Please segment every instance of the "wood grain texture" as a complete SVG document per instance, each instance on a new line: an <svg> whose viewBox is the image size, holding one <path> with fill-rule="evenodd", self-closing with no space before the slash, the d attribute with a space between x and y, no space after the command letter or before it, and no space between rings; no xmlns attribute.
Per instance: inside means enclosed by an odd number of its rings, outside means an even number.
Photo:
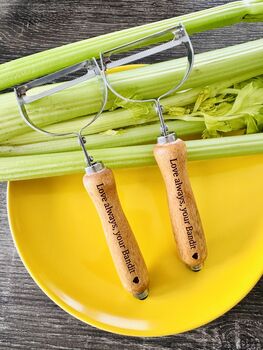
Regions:
<svg viewBox="0 0 263 350"><path fill-rule="evenodd" d="M187 169L187 152L185 142L180 139L177 139L173 142L162 144L156 144L154 147L154 155L162 175L166 188L171 221L174 235L180 258L183 262L195 271L200 270L207 256L207 248L201 220L189 179Z"/></svg>
<svg viewBox="0 0 263 350"><path fill-rule="evenodd" d="M83 180L85 187L93 201L101 220L108 247L120 279L124 288L136 297L140 299L145 299L149 293L147 292L149 283L148 271L138 244L123 210L117 192L116 185L113 173L111 169L104 168L104 169L95 173L84 175Z"/></svg>
<svg viewBox="0 0 263 350"><path fill-rule="evenodd" d="M107 333L86 325L68 315L46 297L30 278L18 256L13 244L8 227L5 199L6 184L0 184L0 349L75 349L111 350L126 349L130 350L137 349L158 350L162 349L191 350L259 350L263 349L263 281L262 279L246 298L224 316L209 324L196 330L179 335L155 339L126 337ZM167 1L141 0L132 1L124 0L117 1L87 0L0 0L0 63L43 50L111 31L182 14L229 2L222 0L176 0ZM197 53L262 37L263 24L242 24L226 29L220 29L212 32L195 35L193 41Z"/></svg>
<svg viewBox="0 0 263 350"><path fill-rule="evenodd" d="M122 0L117 2L112 0L105 1L101 0L67 0L61 1L43 0L31 0L27 1L17 0L0 0L0 62L4 62L40 51L113 31L160 20L230 2L222 0L201 0L197 1L191 0L170 1L162 0L157 1L151 0L138 0L134 1ZM227 29L221 28L208 33L197 34L192 38L196 53L222 47L227 43L231 45L255 39L260 38L263 26L250 24L240 24Z"/></svg>

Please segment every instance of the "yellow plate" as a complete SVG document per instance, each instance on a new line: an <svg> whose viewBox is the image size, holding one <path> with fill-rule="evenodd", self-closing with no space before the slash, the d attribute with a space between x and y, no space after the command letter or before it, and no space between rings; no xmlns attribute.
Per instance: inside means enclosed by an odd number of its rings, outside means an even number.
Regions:
<svg viewBox="0 0 263 350"><path fill-rule="evenodd" d="M136 235L149 269L151 283L149 297L144 301L137 300L124 291L119 281L110 257L98 217L92 203L83 186L81 174L28 181L10 182L8 190L8 204L9 216L13 237L20 255L26 267L35 281L46 294L62 308L82 321L108 331L135 336L156 336L173 334L193 329L215 319L231 308L247 294L261 276L263 265L263 225L262 206L263 188L262 184L263 164L263 155L193 162L188 165L193 188L198 204L206 233L209 253L204 269L200 272L193 273L179 261L174 240L172 236L166 201L165 189L157 167L122 169L114 171L122 204Z"/></svg>

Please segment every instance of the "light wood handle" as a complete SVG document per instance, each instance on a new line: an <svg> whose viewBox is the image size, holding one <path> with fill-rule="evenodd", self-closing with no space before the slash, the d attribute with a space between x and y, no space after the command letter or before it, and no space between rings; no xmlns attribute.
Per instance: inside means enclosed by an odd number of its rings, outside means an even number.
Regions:
<svg viewBox="0 0 263 350"><path fill-rule="evenodd" d="M102 170L92 174L86 174L83 179L84 185L87 191L91 197L99 214L104 231L109 249L119 277L125 289L139 299L145 299L147 295L147 291L149 282L148 275L148 271L138 245L130 226L121 206L117 192L115 181L113 173L110 169L105 168Z"/></svg>
<svg viewBox="0 0 263 350"><path fill-rule="evenodd" d="M189 179L186 166L186 146L183 140L176 139L176 141L169 143L155 145L154 150L154 155L163 177L166 186L169 208L173 231L181 260L193 270L199 271L207 255L206 243L201 221Z"/></svg>

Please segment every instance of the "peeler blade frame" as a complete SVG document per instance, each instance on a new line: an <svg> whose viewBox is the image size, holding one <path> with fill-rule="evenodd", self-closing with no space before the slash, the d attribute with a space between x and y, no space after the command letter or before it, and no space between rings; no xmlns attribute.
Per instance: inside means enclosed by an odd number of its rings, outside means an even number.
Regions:
<svg viewBox="0 0 263 350"><path fill-rule="evenodd" d="M19 112L26 124L36 131L52 136L76 136L80 139L82 137L81 132L96 120L103 111L107 101L108 92L106 84L102 76L100 68L95 58L92 58L58 71L34 80L14 88L15 95L18 103ZM105 93L100 111L92 118L93 119L77 132L55 133L45 130L35 124L29 117L25 105L26 105L64 90L86 81L96 76L101 76L103 81L103 85ZM62 77L81 70L81 69L85 69L86 73L80 77L61 83L46 90L29 96L26 93L31 89L51 82Z"/></svg>
<svg viewBox="0 0 263 350"><path fill-rule="evenodd" d="M48 96L76 85L89 79L95 76L96 74L94 70L95 66L98 70L97 64L95 59L87 60L77 64L58 71L47 75L29 82L23 85L21 85L15 88L18 97L23 99L24 104L28 104ZM47 90L31 96L27 96L26 92L31 89L51 82L62 77L83 69L86 69L86 74L78 78L63 83L55 87L53 87ZM93 67L91 66L93 62Z"/></svg>
<svg viewBox="0 0 263 350"><path fill-rule="evenodd" d="M194 62L194 50L187 32L183 24L178 25L159 32L117 47L100 54L100 63L102 68L103 76L108 88L114 95L127 102L142 103L151 102L155 104L155 109L160 121L161 127L161 136L167 137L169 133L163 117L163 109L160 100L165 97L177 91L184 83L188 78L192 70ZM122 65L127 64L152 55L180 45L183 44L187 53L187 66L184 75L178 84L157 98L145 99L144 100L128 98L124 96L113 87L108 79L106 72L108 68L114 68ZM142 43L148 43L148 46L157 42L152 40L156 38L158 38L158 42L166 41L166 42L140 52L132 54L123 58L118 59L114 61L111 60L111 54L130 51L135 48L143 48ZM173 38L168 41L167 36L168 33L173 33Z"/></svg>

